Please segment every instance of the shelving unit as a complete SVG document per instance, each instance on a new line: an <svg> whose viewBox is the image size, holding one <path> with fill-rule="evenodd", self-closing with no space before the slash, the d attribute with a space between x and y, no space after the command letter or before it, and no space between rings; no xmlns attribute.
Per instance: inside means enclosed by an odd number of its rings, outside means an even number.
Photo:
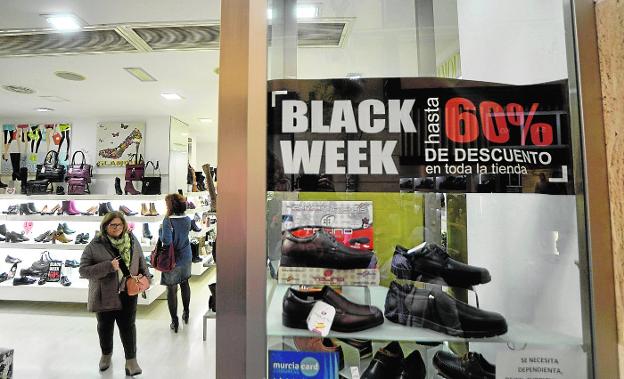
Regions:
<svg viewBox="0 0 624 379"><path fill-rule="evenodd" d="M344 333L330 332L329 337L336 338L355 338L369 340L407 341L428 342L483 342L552 345L570 345L579 346L583 343L581 338L561 334L547 330L541 330L529 325L518 323L508 323L508 332L504 335L488 338L473 338L467 339L458 337L454 337L423 328L413 327L397 324L385 319L382 325L363 331L351 333ZM279 337L306 336L316 336L312 332L302 329L289 328L282 325L282 299L289 286L285 285L277 285L269 304L267 315L267 335ZM386 295L388 289L380 286L370 286L371 304L383 311ZM353 287L349 288L342 287L350 292L345 296L350 300L360 303L364 303L364 291L360 288ZM355 296L358 292L362 295Z"/></svg>

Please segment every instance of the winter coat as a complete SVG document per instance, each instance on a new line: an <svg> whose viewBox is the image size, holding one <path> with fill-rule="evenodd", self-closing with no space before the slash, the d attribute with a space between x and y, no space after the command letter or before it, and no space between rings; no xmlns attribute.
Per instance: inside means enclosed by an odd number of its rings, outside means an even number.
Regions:
<svg viewBox="0 0 624 379"><path fill-rule="evenodd" d="M101 235L97 235L86 247L81 257L79 272L82 277L89 279L88 300L87 307L89 311L98 312L120 310L122 306L119 293L125 290L125 280L120 281L117 271L114 270L111 261L116 255L115 251L107 236ZM129 268L130 272L133 276L140 274L150 277L141 246L139 242L133 234L129 232L131 243L131 259Z"/></svg>

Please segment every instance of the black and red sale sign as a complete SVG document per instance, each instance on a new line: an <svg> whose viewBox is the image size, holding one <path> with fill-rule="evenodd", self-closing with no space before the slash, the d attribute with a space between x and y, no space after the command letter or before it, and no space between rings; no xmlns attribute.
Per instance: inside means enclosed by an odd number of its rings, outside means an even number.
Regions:
<svg viewBox="0 0 624 379"><path fill-rule="evenodd" d="M279 80L269 82L268 117L268 190L392 192L396 191L533 192L556 194L572 193L572 163L568 109L568 89L565 81L523 86L434 78L391 78L387 79Z"/></svg>

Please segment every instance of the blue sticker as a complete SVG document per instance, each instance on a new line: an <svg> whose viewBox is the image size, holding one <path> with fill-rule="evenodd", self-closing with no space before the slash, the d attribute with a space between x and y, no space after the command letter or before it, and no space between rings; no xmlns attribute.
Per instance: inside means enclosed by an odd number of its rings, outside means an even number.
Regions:
<svg viewBox="0 0 624 379"><path fill-rule="evenodd" d="M305 352L291 351L269 351L269 360L268 379L338 379L338 353Z"/></svg>

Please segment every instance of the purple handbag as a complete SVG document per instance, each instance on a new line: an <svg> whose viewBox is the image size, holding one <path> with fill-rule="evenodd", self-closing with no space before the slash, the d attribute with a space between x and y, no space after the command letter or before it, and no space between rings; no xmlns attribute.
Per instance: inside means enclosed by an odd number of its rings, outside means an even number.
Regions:
<svg viewBox="0 0 624 379"><path fill-rule="evenodd" d="M68 181L68 187L67 191L68 195L84 195L90 193L88 182L87 178L70 178Z"/></svg>
<svg viewBox="0 0 624 379"><path fill-rule="evenodd" d="M67 171L66 177L70 179L73 178L81 178L86 179L87 183L91 183L92 171L92 166L86 163L86 159L85 155L82 151L78 150L73 154L72 159ZM76 156L79 152L82 156L82 163L77 164L75 160Z"/></svg>
<svg viewBox="0 0 624 379"><path fill-rule="evenodd" d="M139 181L143 179L145 168L145 164L142 155L138 155L132 154L135 159L135 163L130 165L130 163L126 165L125 178L126 181Z"/></svg>

